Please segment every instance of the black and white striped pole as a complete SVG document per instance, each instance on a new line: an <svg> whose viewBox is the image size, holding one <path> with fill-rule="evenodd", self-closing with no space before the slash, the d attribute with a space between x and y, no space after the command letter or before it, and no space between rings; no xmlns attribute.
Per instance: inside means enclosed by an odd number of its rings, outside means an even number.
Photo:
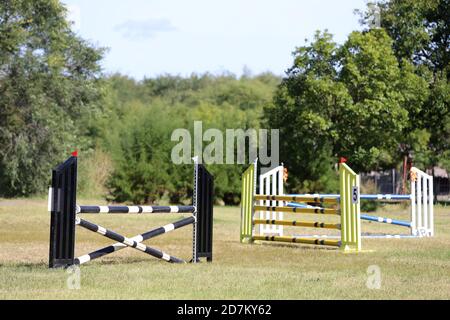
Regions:
<svg viewBox="0 0 450 320"><path fill-rule="evenodd" d="M195 206L92 206L94 205L86 206L82 206L76 205L76 213L92 213L90 214L99 213L120 214L131 213L191 213L195 213Z"/></svg>
<svg viewBox="0 0 450 320"><path fill-rule="evenodd" d="M169 232L177 229L194 223L195 219L193 216L186 218L182 219L173 223L168 224L164 226L153 229L149 231L133 237L129 239L139 243ZM75 259L75 264L83 264L90 261L104 256L111 253L124 249L124 248L129 247L121 242L116 242L118 243L102 248L90 253L86 254Z"/></svg>
<svg viewBox="0 0 450 320"><path fill-rule="evenodd" d="M90 222L76 216L76 224L89 230L100 234L108 238L119 242L129 247L131 247L160 259L170 262L179 263L185 263L185 261L176 257L167 254L159 250L149 247L142 243L129 238L123 236L111 230L105 228L96 224Z"/></svg>

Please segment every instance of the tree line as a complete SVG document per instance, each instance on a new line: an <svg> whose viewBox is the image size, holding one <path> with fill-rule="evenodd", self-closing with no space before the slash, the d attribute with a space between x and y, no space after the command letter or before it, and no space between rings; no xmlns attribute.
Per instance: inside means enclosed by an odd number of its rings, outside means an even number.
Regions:
<svg viewBox="0 0 450 320"><path fill-rule="evenodd" d="M175 203L187 202L192 192L192 165L173 165L170 158L174 144L169 138L176 127L192 130L194 121L201 120L205 129L250 128L280 129L280 158L289 169L289 186L292 191L333 192L338 188L334 166L339 157L345 157L357 172L398 167L407 154L417 167L426 168L439 165L450 170L449 43L449 0L395 0L378 2L376 12L369 9L360 13L363 30L352 32L343 44L336 44L330 31L318 31L312 40L294 49L293 64L282 77L269 73L237 77L232 74L193 74L189 77L163 75L138 81L120 74L105 75L99 66L105 51L74 34L66 20L66 9L61 3L49 0L12 0L0 3L0 196L11 197L43 194L49 183L50 169L77 148L80 152L79 189L85 197L103 196L112 201L146 203L165 200ZM215 192L218 200L226 204L237 204L240 199L240 175L245 165L210 165L210 169L216 177ZM380 26L372 23L375 14L379 15Z"/></svg>

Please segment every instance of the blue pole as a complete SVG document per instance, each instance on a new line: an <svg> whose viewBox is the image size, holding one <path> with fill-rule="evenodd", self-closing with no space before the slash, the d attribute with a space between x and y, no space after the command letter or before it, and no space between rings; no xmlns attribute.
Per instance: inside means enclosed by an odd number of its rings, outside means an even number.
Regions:
<svg viewBox="0 0 450 320"><path fill-rule="evenodd" d="M323 207L318 207L304 204L300 203L292 202L287 203L287 206L290 207L304 208L313 209L321 208Z"/></svg>
<svg viewBox="0 0 450 320"><path fill-rule="evenodd" d="M361 194L359 199L366 200L411 200L411 195L388 194ZM340 198L340 195L336 194L317 194L324 197L333 197ZM301 196L306 194L289 194L289 196Z"/></svg>
<svg viewBox="0 0 450 320"><path fill-rule="evenodd" d="M380 217L373 216L365 214L362 213L360 217L361 217L362 220L365 220L377 222L390 224L408 227L410 228L411 227L411 223L406 221L397 220L388 218ZM313 209L317 207L304 204L294 202L290 202L286 205L289 207L309 208Z"/></svg>
<svg viewBox="0 0 450 320"><path fill-rule="evenodd" d="M411 223L406 221L395 220L393 219L381 217L372 216L365 214L361 214L360 216L362 220L365 220L377 222L390 224L408 227L410 228L411 227Z"/></svg>

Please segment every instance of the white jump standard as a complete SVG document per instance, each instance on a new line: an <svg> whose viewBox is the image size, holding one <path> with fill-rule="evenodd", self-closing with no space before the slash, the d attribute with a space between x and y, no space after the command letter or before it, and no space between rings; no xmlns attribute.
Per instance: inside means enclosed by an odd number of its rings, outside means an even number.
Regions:
<svg viewBox="0 0 450 320"><path fill-rule="evenodd" d="M162 251L143 244L144 241L188 225L193 225L193 236L192 241L193 245L192 258L193 263L199 262L199 258L204 258L208 261L212 261L212 248L213 178L206 169L195 161L193 201L191 206L90 206L76 205L77 161L77 156L72 156L53 170L52 177L52 186L49 193L49 211L51 212L49 268L66 267L75 264L79 265L125 248L130 247L157 258L174 263L186 263L183 259L172 256ZM191 215L164 226L155 228L151 230L130 238L124 236L81 218L79 214L96 214L102 213L115 214L131 214L186 213ZM76 225L118 242L76 258L74 257L75 245L75 229Z"/></svg>

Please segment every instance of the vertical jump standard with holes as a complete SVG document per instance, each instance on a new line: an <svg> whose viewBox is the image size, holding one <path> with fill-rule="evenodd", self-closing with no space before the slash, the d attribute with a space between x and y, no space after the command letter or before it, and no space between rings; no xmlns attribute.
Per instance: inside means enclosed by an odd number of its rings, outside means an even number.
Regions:
<svg viewBox="0 0 450 320"><path fill-rule="evenodd" d="M345 164L340 164L340 184L341 188L340 201L335 197L317 197L309 195L303 196L286 196L282 194L270 194L268 189L260 188L260 194L256 193L257 160L242 174L241 222L240 240L244 243L250 243L256 240L281 242L298 243L339 247L346 251L361 251L360 207L359 190L359 177ZM340 230L340 240L318 239L303 237L280 236L280 230L263 229L266 233L255 234L255 225L270 225L304 227L334 229ZM340 216L340 223L331 223L283 220L280 216L263 216L256 220L253 215L257 212L276 213L323 214ZM282 205L289 201L311 202L316 205L303 208L289 207ZM325 205L340 205L340 208L326 208ZM272 188L269 190L281 190L278 188ZM276 181L280 181L277 175ZM263 178L259 181L264 183ZM276 168L277 172L281 171Z"/></svg>
<svg viewBox="0 0 450 320"><path fill-rule="evenodd" d="M72 156L63 163L54 168L52 174L52 186L49 191L49 211L51 212L49 266L50 268L65 267L76 264L81 264L125 248L130 247L155 257L169 262L182 263L186 261L143 244L144 241L188 225L193 225L193 244L192 263L200 262L200 258L205 258L208 262L212 261L213 206L213 191L214 185L213 178L204 166L195 161L193 203L189 206L80 206L76 204L77 166L77 156ZM112 214L127 213L187 213L191 215L172 223L148 231L130 238L124 236L81 218L77 215L84 213L108 213ZM76 225L97 233L118 242L75 259L75 235Z"/></svg>

